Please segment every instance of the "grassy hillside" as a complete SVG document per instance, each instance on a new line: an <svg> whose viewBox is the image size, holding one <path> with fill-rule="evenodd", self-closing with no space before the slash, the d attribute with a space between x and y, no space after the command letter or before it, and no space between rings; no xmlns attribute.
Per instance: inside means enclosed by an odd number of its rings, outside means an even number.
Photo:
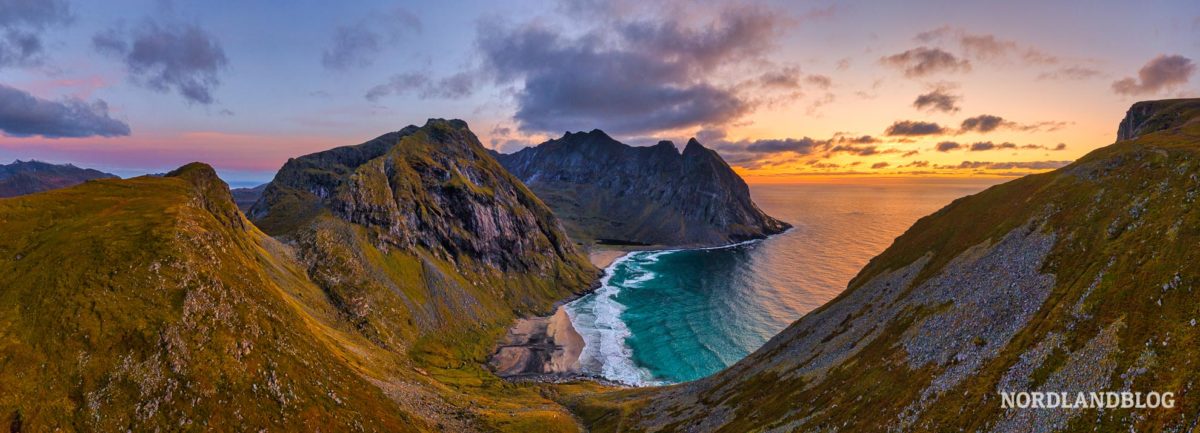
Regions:
<svg viewBox="0 0 1200 433"><path fill-rule="evenodd" d="M287 255L284 248L247 223L234 206L225 187L209 167L193 163L163 178L94 181L78 187L0 201L0 221L5 233L0 242L0 347L0 419L15 430L151 431L242 430L434 431L436 427L410 416L371 383L370 377L398 367L374 358L370 344L343 326L320 292Z"/></svg>
<svg viewBox="0 0 1200 433"><path fill-rule="evenodd" d="M515 385L499 380L482 366L507 327L519 316L549 313L554 303L587 289L599 273L574 247L549 209L487 153L462 121L432 120L423 127L409 127L359 145L343 147L289 160L248 214L268 233L295 246L296 257L345 322L376 347L412 360L414 369L437 382L439 395L468 418L462 428L522 430L535 422L548 430L576 431L578 425L566 410L538 394L533 385ZM434 413L429 416L445 420L448 414Z"/></svg>
<svg viewBox="0 0 1200 433"><path fill-rule="evenodd" d="M1174 119L1158 128L1144 128L1140 136L1102 148L1059 170L1016 180L959 200L916 223L888 249L870 262L837 299L803 317L746 359L708 379L666 388L576 396L566 400L594 431L1194 431L1200 419L1199 365L1200 257L1193 246L1200 243L1200 214L1195 209L1200 187L1200 123L1191 111L1153 113L1145 117ZM1174 409L1046 410L1002 410L998 391L1174 391L1177 401ZM1196 106L1189 104L1160 104L1163 111Z"/></svg>
<svg viewBox="0 0 1200 433"><path fill-rule="evenodd" d="M546 431L578 431L574 417L545 396L543 386L509 384L494 377L480 366L509 312L453 333L420 335L404 311L383 311L399 323L378 325L409 332L396 335L374 334L347 315L335 296L308 277L308 266L298 259L296 249L269 238L242 217L225 186L206 165L192 164L163 177L97 181L67 189L0 201L0 270L0 356L0 422L16 431L258 431L528 431L534 425ZM448 294L425 292L415 286L442 278L459 285L488 282L429 260L365 249L362 253L372 265L393 273L395 287L435 298ZM483 306L501 312L498 300Z"/></svg>

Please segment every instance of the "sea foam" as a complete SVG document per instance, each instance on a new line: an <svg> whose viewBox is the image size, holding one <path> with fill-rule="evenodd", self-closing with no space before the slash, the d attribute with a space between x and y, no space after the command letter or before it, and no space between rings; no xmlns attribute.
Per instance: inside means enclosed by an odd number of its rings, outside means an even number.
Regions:
<svg viewBox="0 0 1200 433"><path fill-rule="evenodd" d="M649 371L636 365L633 360L632 350L626 343L626 339L632 334L620 317L626 307L615 299L620 292L620 287L610 282L618 268L637 266L631 261L637 253L629 253L617 259L606 268L598 289L592 293L566 305L566 310L573 325L583 338L585 345L580 355L580 363L585 373L596 375L606 379L633 386L647 386L661 384ZM623 284L639 284L654 278L654 273L642 269L629 269L639 274Z"/></svg>
<svg viewBox="0 0 1200 433"><path fill-rule="evenodd" d="M627 307L616 300L623 287L640 287L644 283L652 280L658 275L644 267L659 261L662 256L688 250L683 248L652 251L631 252L615 260L606 268L598 289L590 294L565 305L568 316L576 330L583 338L585 345L580 355L580 364L584 373L632 386L651 386L671 383L657 378L647 369L637 365L633 359L633 351L626 341L632 334L626 323L620 317ZM721 246L693 249L698 250L711 250L737 247L760 242L756 239ZM611 280L619 269L629 275L617 284Z"/></svg>

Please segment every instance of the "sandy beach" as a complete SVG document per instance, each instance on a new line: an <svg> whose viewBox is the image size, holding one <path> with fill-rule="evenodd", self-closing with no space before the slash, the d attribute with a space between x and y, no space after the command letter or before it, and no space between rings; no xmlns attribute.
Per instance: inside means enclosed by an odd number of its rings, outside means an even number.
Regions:
<svg viewBox="0 0 1200 433"><path fill-rule="evenodd" d="M614 261L618 258L628 253L630 251L609 249L592 250L588 255L589 259L593 265L601 269L605 269Z"/></svg>
<svg viewBox="0 0 1200 433"><path fill-rule="evenodd" d="M560 306L552 316L520 319L509 330L504 340L489 361L489 366L501 377L531 376L542 375L572 376L580 373L579 357L585 344L582 338L574 328L564 308Z"/></svg>

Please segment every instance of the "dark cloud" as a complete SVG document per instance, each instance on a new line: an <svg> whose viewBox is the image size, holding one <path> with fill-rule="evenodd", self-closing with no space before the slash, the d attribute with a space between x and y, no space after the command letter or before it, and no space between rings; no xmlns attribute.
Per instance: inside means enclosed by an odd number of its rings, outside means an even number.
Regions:
<svg viewBox="0 0 1200 433"><path fill-rule="evenodd" d="M1012 123L998 116L984 114L963 120L960 127L960 131L965 132L977 132L984 133L989 132Z"/></svg>
<svg viewBox="0 0 1200 433"><path fill-rule="evenodd" d="M332 40L322 53L322 63L326 68L334 70L345 70L353 68L370 66L386 46L398 43L405 34L421 32L422 24L418 17L404 9L397 8L387 13L374 14L353 24L339 25L334 29Z"/></svg>
<svg viewBox="0 0 1200 433"><path fill-rule="evenodd" d="M1101 75L1101 71L1092 68L1081 66L1068 66L1040 74L1037 79L1044 80L1083 80L1092 78Z"/></svg>
<svg viewBox="0 0 1200 433"><path fill-rule="evenodd" d="M44 50L42 35L47 28L68 23L72 20L69 4L66 0L0 0L0 68L11 66L32 66L41 63Z"/></svg>
<svg viewBox="0 0 1200 433"><path fill-rule="evenodd" d="M1032 144L1020 145L1010 142L1005 142L997 143L990 141L983 141L973 143L969 145L964 144L960 146L953 146L945 150L951 150L961 148L967 148L971 151L1009 150L1031 150L1060 151L1066 149L1066 143L1059 143L1055 146L1051 146Z"/></svg>
<svg viewBox="0 0 1200 433"><path fill-rule="evenodd" d="M930 166L930 163L927 161L914 161L907 164L901 165L900 168L926 168Z"/></svg>
<svg viewBox="0 0 1200 433"><path fill-rule="evenodd" d="M444 99L460 99L473 94L477 80L473 73L467 72L461 72L435 81L426 74L411 72L393 75L387 83L374 86L364 95L366 99L375 102L386 96L393 95L414 94L423 99L439 98Z"/></svg>
<svg viewBox="0 0 1200 433"><path fill-rule="evenodd" d="M1156 94L1164 90L1168 91L1187 84L1190 78L1196 71L1196 66L1191 59L1178 55L1159 55L1148 62L1139 70L1137 78L1129 77L1117 81L1112 84L1112 89L1118 94L1134 96L1141 95Z"/></svg>
<svg viewBox="0 0 1200 433"><path fill-rule="evenodd" d="M913 103L913 106L918 109L932 111L940 111L948 113L956 112L960 110L958 103L962 97L954 94L946 87L939 86L927 93L919 95Z"/></svg>
<svg viewBox="0 0 1200 433"><path fill-rule="evenodd" d="M829 151L835 153L844 153L853 154L861 156L866 156L878 154L880 152L876 146L865 146L849 144L850 145L837 145L829 148Z"/></svg>
<svg viewBox="0 0 1200 433"><path fill-rule="evenodd" d="M981 34L971 33L963 29L949 26L945 26L940 28L918 34L916 40L923 43L950 42L958 44L965 56L979 60L997 62L1007 62L1014 61L1026 64L1034 64L1051 65L1059 63L1060 59L1035 47L1021 45L1014 41L1002 39L992 34Z"/></svg>
<svg viewBox="0 0 1200 433"><path fill-rule="evenodd" d="M107 104L102 100L97 100L91 103L78 99L65 99L61 101L52 101L41 99L21 90L0 84L0 130L7 135L20 137L37 135L50 138L102 136L125 136L130 134L130 127L125 123L110 117Z"/></svg>
<svg viewBox="0 0 1200 433"><path fill-rule="evenodd" d="M860 136L838 136L835 140L839 143L862 144L872 144L881 142L882 140L869 135L862 135Z"/></svg>
<svg viewBox="0 0 1200 433"><path fill-rule="evenodd" d="M926 76L938 73L966 72L971 70L970 62L964 59L960 59L952 54L937 48L919 47L897 54L883 57L879 60L884 64L903 71L905 76L913 78Z"/></svg>
<svg viewBox="0 0 1200 433"><path fill-rule="evenodd" d="M798 139L789 138L783 139L765 139L752 141L742 146L745 151L756 153L772 153L788 151L803 154L807 154L812 153L813 149L818 145L818 142L808 137Z"/></svg>
<svg viewBox="0 0 1200 433"><path fill-rule="evenodd" d="M220 82L218 74L228 63L223 49L213 36L197 25L169 25L148 21L136 30L128 33L114 29L97 34L92 39L94 48L100 52L121 60L126 66L133 81L150 89L161 92L176 91L190 103L210 104L214 102L212 93Z"/></svg>
<svg viewBox="0 0 1200 433"><path fill-rule="evenodd" d="M890 163L886 162L878 162L873 164L872 164L871 168L874 169L878 169L885 168L890 166Z"/></svg>
<svg viewBox="0 0 1200 433"><path fill-rule="evenodd" d="M903 121L896 121L886 129L885 135L890 136L908 136L937 135L944 134L947 130L937 123L920 121L912 121L907 120Z"/></svg>
<svg viewBox="0 0 1200 433"><path fill-rule="evenodd" d="M601 128L617 134L640 134L707 124L726 124L750 112L754 104L734 90L708 80L714 71L761 55L775 39L782 25L778 14L752 7L735 7L727 10L704 25L688 26L674 18L612 17L598 29L580 35L543 26L535 23L514 27L485 24L480 28L477 41L483 60L483 67L499 85L514 85L517 108L515 118L523 129L541 131Z"/></svg>
<svg viewBox="0 0 1200 433"><path fill-rule="evenodd" d="M805 82L809 84L813 85L822 89L827 89L832 86L832 80L830 77L822 75L810 75L805 78Z"/></svg>
<svg viewBox="0 0 1200 433"><path fill-rule="evenodd" d="M793 67L787 67L780 70L765 72L759 76L758 81L761 86L769 88L775 88L798 89L801 87L801 74L799 68Z"/></svg>
<svg viewBox="0 0 1200 433"><path fill-rule="evenodd" d="M708 128L697 131L695 137L699 142L704 143L722 141L727 137L727 133L723 129Z"/></svg>
<svg viewBox="0 0 1200 433"><path fill-rule="evenodd" d="M936 144L936 150L940 152L946 152L964 147L959 143L951 141L944 141Z"/></svg>
<svg viewBox="0 0 1200 433"><path fill-rule="evenodd" d="M1005 119L999 116L984 114L968 118L962 121L958 134L973 132L978 133L987 133L1001 128L1008 129L1031 132L1045 131L1049 132L1058 130L1068 125L1068 122L1056 121L1045 121L1028 124L1022 124Z"/></svg>
<svg viewBox="0 0 1200 433"><path fill-rule="evenodd" d="M957 165L940 165L936 168L959 169L994 170L1011 170L1015 169L1034 170L1039 170L1054 169L1062 167L1071 163L1071 161L1039 161L1017 162L996 162L974 161L964 161Z"/></svg>
<svg viewBox="0 0 1200 433"><path fill-rule="evenodd" d="M911 150L905 152L900 156L904 157L908 157L918 155L920 152L917 150Z"/></svg>

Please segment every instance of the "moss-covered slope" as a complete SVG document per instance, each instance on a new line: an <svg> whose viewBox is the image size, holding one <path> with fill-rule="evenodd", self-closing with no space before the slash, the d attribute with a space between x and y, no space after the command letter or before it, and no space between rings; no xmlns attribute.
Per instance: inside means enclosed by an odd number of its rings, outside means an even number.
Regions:
<svg viewBox="0 0 1200 433"><path fill-rule="evenodd" d="M490 156L462 121L433 119L421 127L412 126L359 145L338 148L289 160L249 212L251 219L266 232L294 246L299 261L343 319L377 347L413 360L413 367L437 381L441 398L468 414L472 427L510 429L525 423L541 423L548 429L576 427L569 413L525 386L516 386L501 381L482 367L492 348L516 317L550 312L553 304L588 288L599 272L576 250L549 209Z"/></svg>
<svg viewBox="0 0 1200 433"><path fill-rule="evenodd" d="M1138 132L1055 172L1025 177L959 200L916 223L882 254L871 261L836 300L806 315L745 360L707 379L666 388L577 396L569 403L594 431L1194 431L1200 419L1200 266L1200 215L1196 201L1200 192L1200 123L1192 100L1138 105L1157 109L1130 111L1142 120L1124 121ZM1107 391L1174 392L1177 404L1171 409L1002 410L999 391Z"/></svg>
<svg viewBox="0 0 1200 433"><path fill-rule="evenodd" d="M437 426L411 415L372 383L372 376L395 376L394 366L345 325L281 245L253 227L234 206L227 188L205 164L190 164L164 177L95 181L72 188L0 201L0 359L0 423L13 431L245 431L263 429L285 431L435 431Z"/></svg>

